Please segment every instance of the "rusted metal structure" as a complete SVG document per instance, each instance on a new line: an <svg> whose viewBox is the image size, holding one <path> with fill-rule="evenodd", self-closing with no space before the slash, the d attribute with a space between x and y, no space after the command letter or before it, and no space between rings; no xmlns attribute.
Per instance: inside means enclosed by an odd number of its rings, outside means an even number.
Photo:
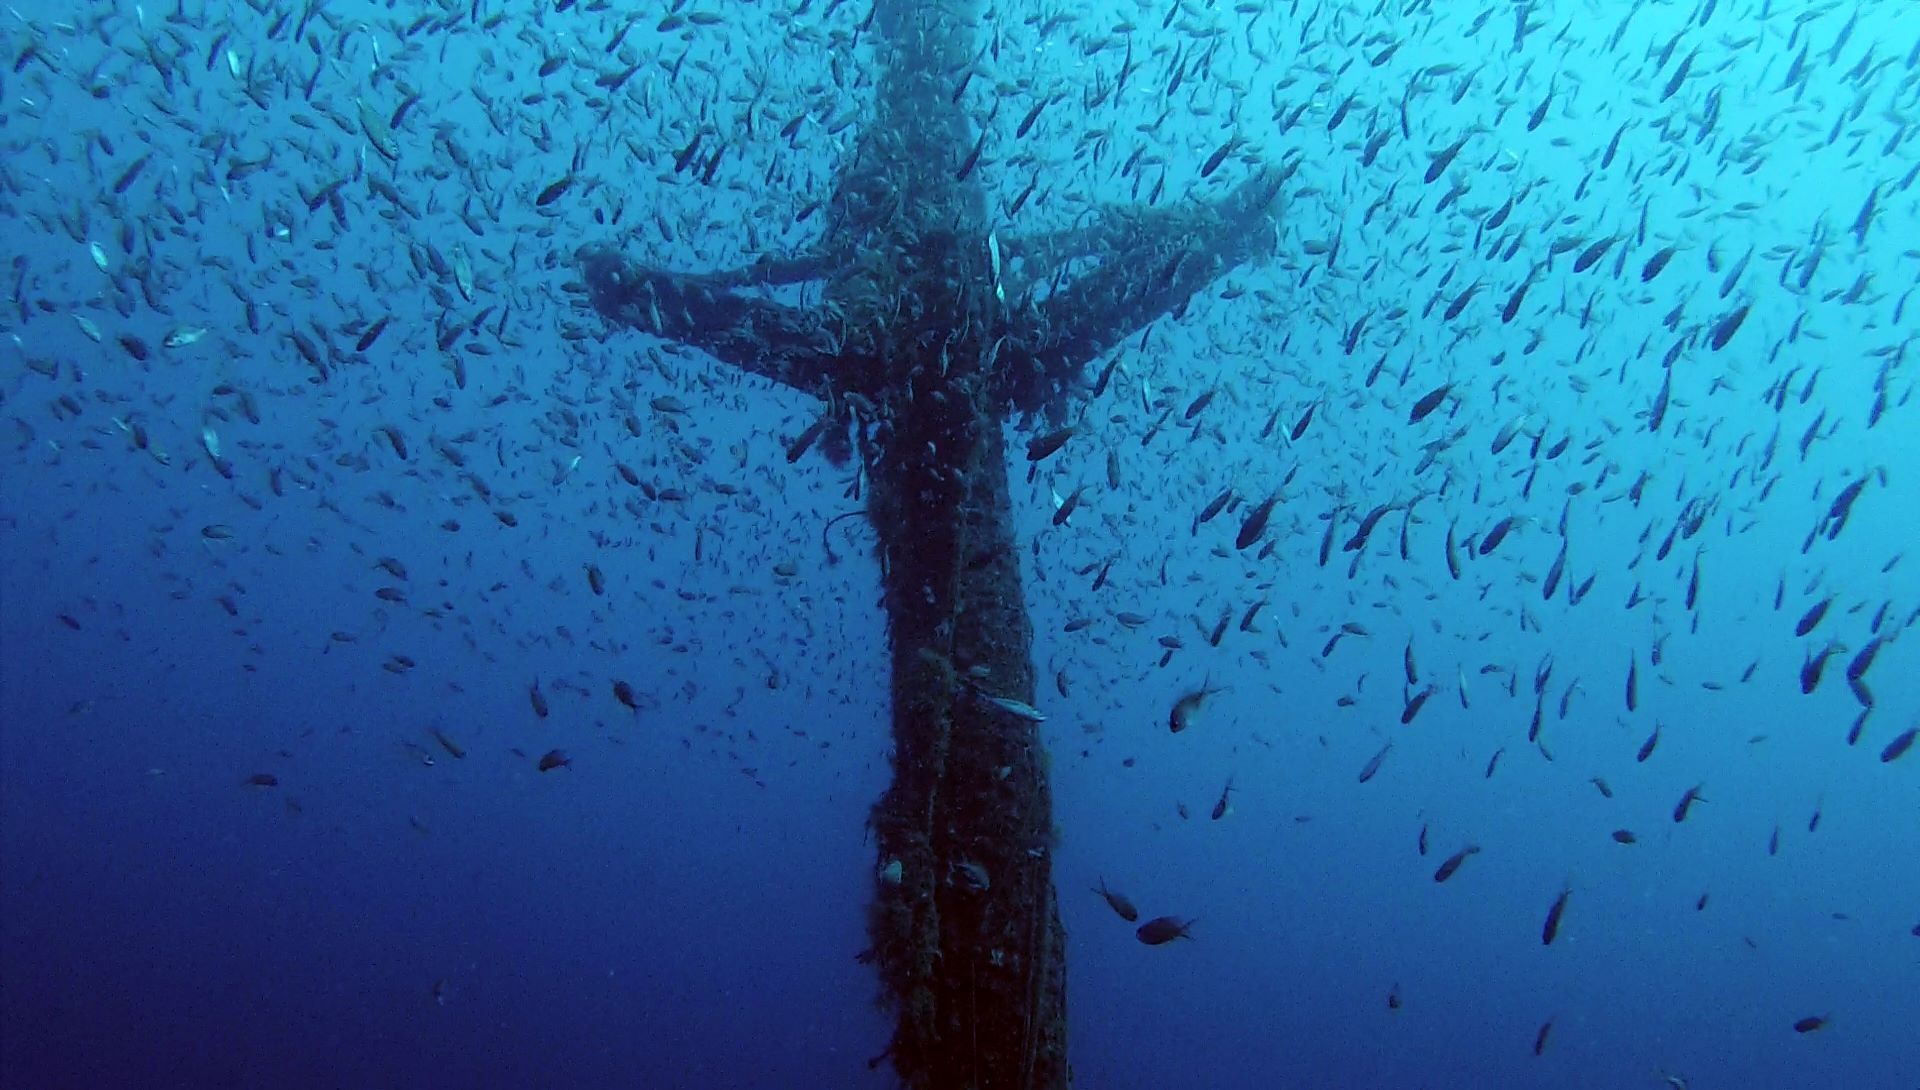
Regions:
<svg viewBox="0 0 1920 1090"><path fill-rule="evenodd" d="M982 0L877 0L871 27L880 61L873 118L836 178L823 239L807 254L768 256L739 269L694 274L655 268L603 247L580 253L590 303L609 320L705 350L721 361L823 398L834 417L829 455L857 452L867 481L867 513L878 537L889 629L894 780L871 816L880 851L869 923L873 957L899 1016L885 1054L907 1086L926 1090L1067 1087L1064 939L1050 873L1054 835L1046 760L1037 735L1030 631L1009 504L1005 421L1016 413L1062 422L1091 362L1155 318L1178 310L1226 270L1272 250L1279 172L1262 168L1222 197L1162 207L1112 207L1074 231L1031 236L997 233L980 180L981 137L953 92L978 57ZM818 305L787 306L765 287L815 284Z"/></svg>

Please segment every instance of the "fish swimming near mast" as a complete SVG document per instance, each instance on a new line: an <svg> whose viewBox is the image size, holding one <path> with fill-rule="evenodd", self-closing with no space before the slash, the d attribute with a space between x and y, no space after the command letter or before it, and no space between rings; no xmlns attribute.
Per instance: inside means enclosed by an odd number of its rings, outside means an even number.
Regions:
<svg viewBox="0 0 1920 1090"><path fill-rule="evenodd" d="M1135 922L1138 918L1138 910L1125 895L1108 887L1102 877L1099 885L1094 891L1100 895L1119 917L1128 922Z"/></svg>
<svg viewBox="0 0 1920 1090"><path fill-rule="evenodd" d="M1208 697L1222 691L1224 687L1211 687L1210 678L1197 689L1189 690L1176 700L1170 712L1168 721L1171 732L1181 733L1195 724Z"/></svg>
<svg viewBox="0 0 1920 1090"><path fill-rule="evenodd" d="M1140 925L1136 932L1137 939L1143 944L1153 946L1162 945L1180 938L1191 938L1190 929L1195 921L1190 919L1184 920L1171 916L1161 916L1150 920Z"/></svg>

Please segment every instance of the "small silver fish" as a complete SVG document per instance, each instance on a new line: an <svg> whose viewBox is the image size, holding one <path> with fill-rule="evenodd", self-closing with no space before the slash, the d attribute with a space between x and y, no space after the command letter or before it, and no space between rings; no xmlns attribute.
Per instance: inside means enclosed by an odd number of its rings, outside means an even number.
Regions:
<svg viewBox="0 0 1920 1090"><path fill-rule="evenodd" d="M1200 688L1184 693L1175 703L1169 715L1168 721L1171 732L1179 733L1185 730L1195 722L1208 696L1221 691L1221 687L1211 687L1209 678Z"/></svg>
<svg viewBox="0 0 1920 1090"><path fill-rule="evenodd" d="M1027 703L1011 698L984 693L980 695L989 703L1013 715L1034 723L1044 722L1047 716Z"/></svg>

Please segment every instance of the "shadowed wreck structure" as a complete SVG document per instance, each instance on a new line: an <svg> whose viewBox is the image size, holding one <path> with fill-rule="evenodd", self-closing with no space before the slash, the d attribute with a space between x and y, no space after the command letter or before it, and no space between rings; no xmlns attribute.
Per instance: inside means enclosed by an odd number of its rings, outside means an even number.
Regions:
<svg viewBox="0 0 1920 1090"><path fill-rule="evenodd" d="M1031 641L1008 495L1006 420L1014 412L1061 426L1086 383L1086 365L1161 315L1181 313L1192 296L1234 266L1272 252L1280 171L1261 168L1221 197L1161 207L1107 207L1068 231L1025 236L997 232L977 170L988 138L957 105L980 51L981 0L876 0L869 31L879 64L873 116L835 178L822 239L806 253L763 257L740 269L701 273L660 270L610 248L586 247L579 257L590 303L610 321L704 350L722 362L825 399L821 445L838 463L856 452L867 483L867 515L878 537L890 650L893 782L870 817L880 850L869 922L872 955L899 1020L882 1057L914 1088L1066 1088L1065 945L1050 872L1054 835L1046 761L1037 735ZM808 307L778 301L781 290L819 299Z"/></svg>

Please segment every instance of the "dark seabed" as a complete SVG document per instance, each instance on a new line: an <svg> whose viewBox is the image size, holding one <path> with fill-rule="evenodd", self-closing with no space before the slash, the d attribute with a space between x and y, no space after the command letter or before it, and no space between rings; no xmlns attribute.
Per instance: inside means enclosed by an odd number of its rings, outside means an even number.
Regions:
<svg viewBox="0 0 1920 1090"><path fill-rule="evenodd" d="M1039 683L1032 701L1052 778L1074 1085L1083 1088L1920 1088L1920 697L1919 489L1920 23L1907 0L1002 2L986 8L971 63L934 76L973 126L950 163L985 187L995 293L1012 309L1046 298L1099 259L1020 260L1019 240L1084 226L1092 209L1213 199L1277 167L1277 243L1088 362L1062 406L1009 420L1010 489ZM0 21L0 219L7 284L0 385L0 1081L8 1087L889 1087L890 1013L868 954L867 906L882 875L867 817L889 781L889 655L855 404L778 385L595 312L576 251L591 244L693 274L806 252L835 228L834 181L875 110L876 0L246 0L19 3ZM1162 915L1193 922L1188 937L1149 945L1135 927ZM1068 426L1059 450L1030 461L1027 442ZM751 289L805 307L821 287Z"/></svg>

